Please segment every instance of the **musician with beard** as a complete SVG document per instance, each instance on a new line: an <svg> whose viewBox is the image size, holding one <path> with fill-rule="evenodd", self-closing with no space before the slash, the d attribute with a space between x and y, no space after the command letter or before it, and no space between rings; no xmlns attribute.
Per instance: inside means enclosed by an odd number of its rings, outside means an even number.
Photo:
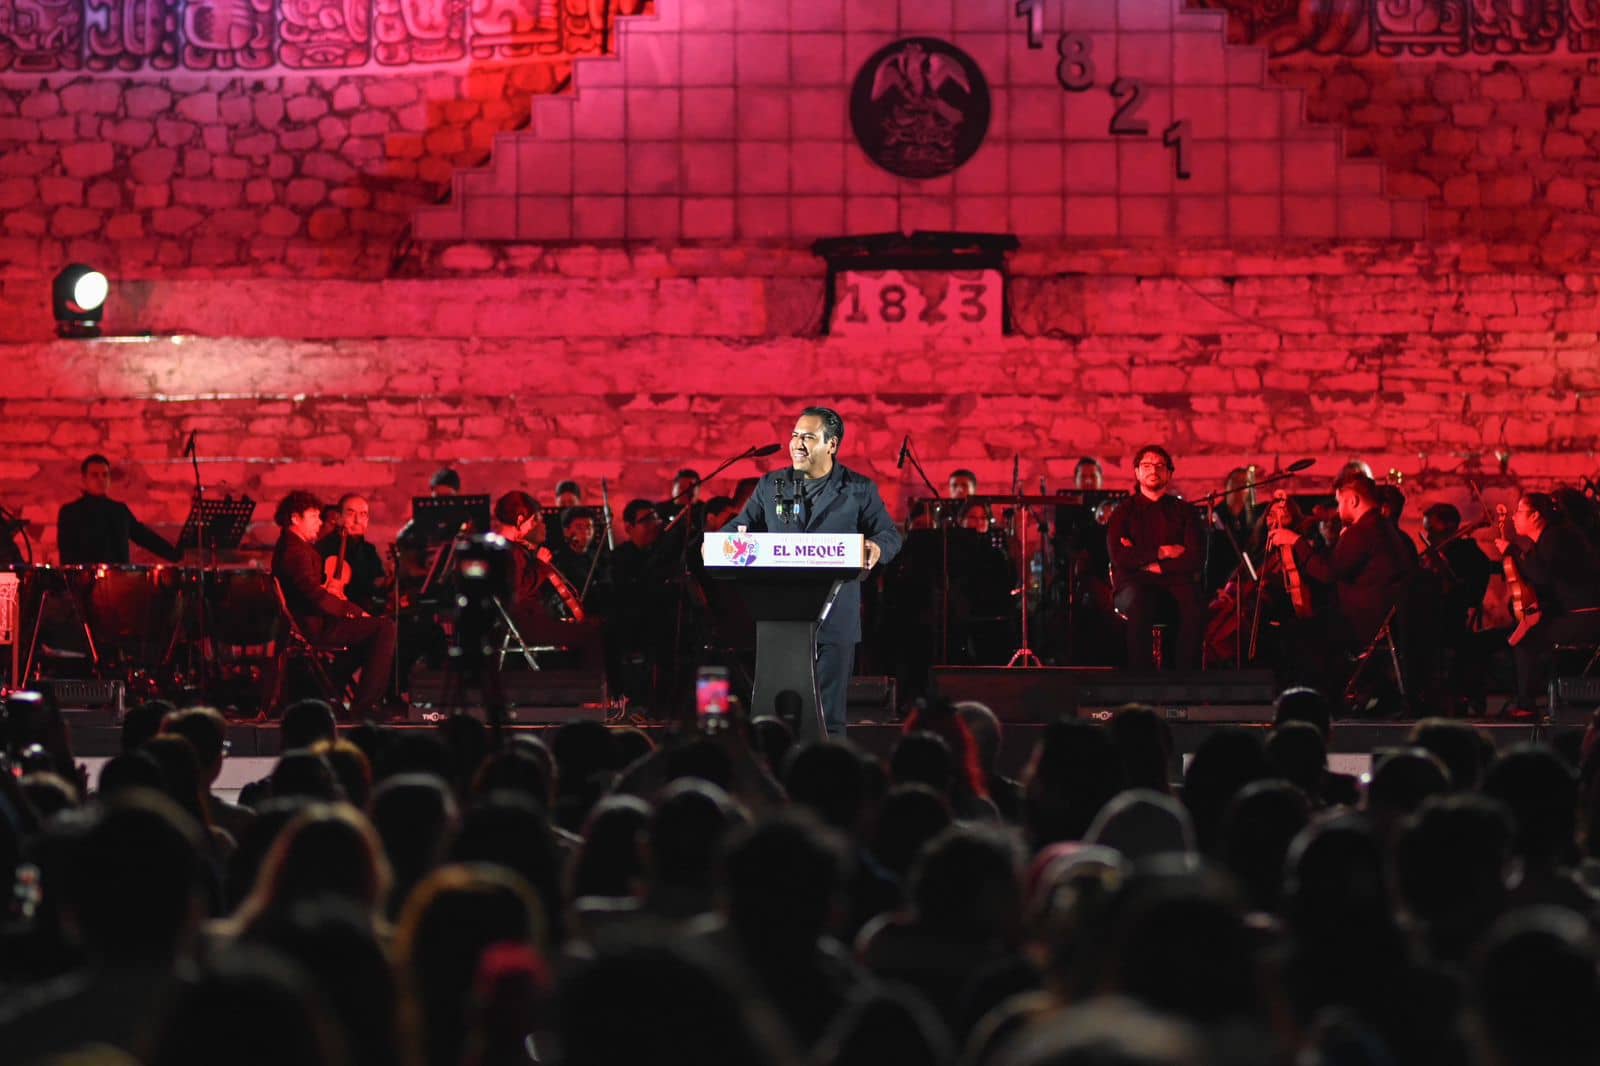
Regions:
<svg viewBox="0 0 1600 1066"><path fill-rule="evenodd" d="M323 536L315 543L327 573L329 561L341 558L349 568L349 579L344 588L345 598L371 612L383 614L388 587L386 571L380 552L366 537L370 520L370 506L366 498L356 493L346 493L337 503L338 523L330 528L325 523Z"/></svg>
<svg viewBox="0 0 1600 1066"><path fill-rule="evenodd" d="M1167 664L1183 670L1199 668L1205 618L1199 586L1204 560L1204 531L1197 509L1169 491L1174 465L1170 454L1160 445L1147 445L1135 453L1136 492L1116 508L1108 520L1106 535L1112 566L1116 609L1127 619L1127 647L1129 668L1148 670L1154 668L1153 627L1162 620L1176 622L1176 642L1168 648Z"/></svg>

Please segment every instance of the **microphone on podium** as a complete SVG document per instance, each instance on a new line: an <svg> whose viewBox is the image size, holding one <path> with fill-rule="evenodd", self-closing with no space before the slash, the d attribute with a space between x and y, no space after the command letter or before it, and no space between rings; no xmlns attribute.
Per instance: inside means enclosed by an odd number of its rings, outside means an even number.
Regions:
<svg viewBox="0 0 1600 1066"><path fill-rule="evenodd" d="M751 458L760 458L772 455L781 449L781 444L773 443L762 446L752 446L748 453Z"/></svg>
<svg viewBox="0 0 1600 1066"><path fill-rule="evenodd" d="M910 437L908 433L903 439L902 444L897 461L897 469L903 469L906 462L909 456Z"/></svg>

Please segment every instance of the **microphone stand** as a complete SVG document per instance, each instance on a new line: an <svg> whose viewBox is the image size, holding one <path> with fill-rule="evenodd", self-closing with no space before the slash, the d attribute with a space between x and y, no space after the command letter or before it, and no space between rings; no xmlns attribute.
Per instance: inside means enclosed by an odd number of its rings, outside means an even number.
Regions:
<svg viewBox="0 0 1600 1066"><path fill-rule="evenodd" d="M204 491L198 463L197 433L191 432L186 449L191 460L194 480L194 506L197 516L197 537L200 562L195 594L197 633L200 649L200 689L204 697L209 699L211 691L209 663L213 652L206 599L206 584L209 526L204 507ZM191 645L190 670L194 671L193 645Z"/></svg>
<svg viewBox="0 0 1600 1066"><path fill-rule="evenodd" d="M941 574L940 591L941 599L940 622L940 665L949 665L949 616L950 612L949 525L944 516L936 506L935 515L941 539ZM909 435L906 436L902 453L927 488L932 498L942 500L942 495L928 477L925 470L912 449Z"/></svg>
<svg viewBox="0 0 1600 1066"><path fill-rule="evenodd" d="M1007 663L1007 668L1042 668L1042 661L1030 647L1028 598L1031 573L1031 560L1028 548L1028 527L1035 518L1030 509L1023 502L1022 483L1019 474L1019 456L1014 456L1012 489L1015 499L1012 512L1019 524L1020 582L1017 594L1021 619L1021 643Z"/></svg>

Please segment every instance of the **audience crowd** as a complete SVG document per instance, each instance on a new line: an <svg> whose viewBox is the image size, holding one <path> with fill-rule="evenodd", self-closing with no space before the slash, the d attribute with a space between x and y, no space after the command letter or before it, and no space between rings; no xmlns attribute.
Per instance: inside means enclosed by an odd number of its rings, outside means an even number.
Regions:
<svg viewBox="0 0 1600 1066"><path fill-rule="evenodd" d="M1003 727L981 703L916 705L887 760L840 741L797 743L778 720L662 740L588 721L504 739L465 715L427 731L363 726L338 734L328 705L306 700L284 713L277 764L230 803L213 791L227 755L224 719L213 710L148 703L126 716L122 753L106 762L91 793L56 716L34 696L7 703L9 761L0 779L0 876L12 886L0 950L0 1060L7 1063L283 1066L628 1066L877 1066L1201 1066L1205 1064L1556 1066L1600 1063L1600 776L1590 734L1498 749L1464 720L1421 720L1359 780L1328 769L1329 702L1305 688L1280 695L1272 729L1217 727L1182 766L1159 713L1130 705L1106 723L1062 719L1043 728L1018 780L1002 774Z"/></svg>

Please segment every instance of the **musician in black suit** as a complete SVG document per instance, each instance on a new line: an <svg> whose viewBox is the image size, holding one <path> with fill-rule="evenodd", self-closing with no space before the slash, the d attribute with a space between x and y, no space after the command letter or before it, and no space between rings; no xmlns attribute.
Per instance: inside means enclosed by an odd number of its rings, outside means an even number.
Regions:
<svg viewBox="0 0 1600 1066"><path fill-rule="evenodd" d="M108 497L111 474L111 463L104 455L94 454L85 458L80 465L82 496L60 508L58 515L58 548L63 565L94 564L127 564L130 560L130 541L169 562L180 562L182 551L134 517L127 505Z"/></svg>
<svg viewBox="0 0 1600 1066"><path fill-rule="evenodd" d="M1522 497L1512 517L1517 540L1495 539L1495 549L1514 561L1538 608L1527 613L1528 621L1514 635L1513 656L1517 675L1515 699L1503 712L1514 718L1532 717L1537 707L1537 700L1548 679L1556 644L1583 645L1600 642L1600 560L1580 529L1560 511L1550 493L1530 493Z"/></svg>
<svg viewBox="0 0 1600 1066"><path fill-rule="evenodd" d="M803 410L794 427L789 446L791 469L766 473L741 511L730 523L731 528L762 532L860 533L866 537L866 569L892 560L902 544L902 536L883 502L874 482L835 461L845 432L844 419L830 408L813 406ZM856 646L861 638L861 600L858 582L845 582L818 632L816 670L826 729L830 736L842 737L845 733L848 684L853 671ZM790 518L779 516L778 499L796 499L795 514Z"/></svg>
<svg viewBox="0 0 1600 1066"><path fill-rule="evenodd" d="M385 566L377 547L366 538L370 520L370 503L359 493L346 493L338 503L339 523L331 528L324 522L324 535L315 544L324 561L324 573L327 573L326 561L340 557L342 547L344 561L350 566L351 575L344 594L349 601L375 613L382 613L388 592L388 581Z"/></svg>
<svg viewBox="0 0 1600 1066"><path fill-rule="evenodd" d="M1106 537L1111 561L1116 609L1127 618L1128 665L1145 671L1154 667L1152 627L1163 620L1176 621L1176 639L1168 655L1168 665L1183 669L1198 669L1205 621L1199 586L1204 562L1204 529L1197 509L1169 491L1175 464L1165 448L1151 444L1134 453L1137 490L1114 510L1107 522Z"/></svg>
<svg viewBox="0 0 1600 1066"><path fill-rule="evenodd" d="M361 676L351 712L356 718L370 716L377 710L386 688L396 646L395 628L384 619L371 616L357 605L326 590L322 557L314 545L322 523L320 502L311 493L297 490L285 497L276 508L275 521L283 529L274 551L272 573L282 590L287 608L308 639L317 646L347 646L350 650L349 668L360 663Z"/></svg>

